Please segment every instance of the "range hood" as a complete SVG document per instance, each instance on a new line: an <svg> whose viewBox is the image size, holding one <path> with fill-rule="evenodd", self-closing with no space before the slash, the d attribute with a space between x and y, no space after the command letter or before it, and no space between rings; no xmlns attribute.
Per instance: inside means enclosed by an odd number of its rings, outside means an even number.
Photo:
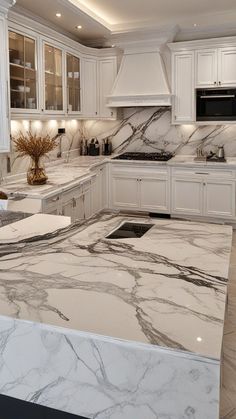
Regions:
<svg viewBox="0 0 236 419"><path fill-rule="evenodd" d="M171 95L167 77L166 67L162 55L163 49L160 45L144 46L139 47L133 45L124 48L124 53L118 74L112 89L111 93L107 98L107 106L112 107L154 106L171 106Z"/></svg>

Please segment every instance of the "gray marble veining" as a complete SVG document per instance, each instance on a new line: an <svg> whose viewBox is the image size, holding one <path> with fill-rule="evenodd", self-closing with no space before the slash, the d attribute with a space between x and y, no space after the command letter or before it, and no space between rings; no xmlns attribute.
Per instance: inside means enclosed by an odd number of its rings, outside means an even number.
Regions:
<svg viewBox="0 0 236 419"><path fill-rule="evenodd" d="M154 227L139 239L107 240L106 235L126 220L133 221L137 219L109 214L67 227L59 236L54 232L33 239L32 235L29 243L23 236L18 245L1 244L1 229L0 233L0 256L1 266L0 289L0 312L5 315L20 319L32 320L122 339L146 343L194 353L213 358L220 359L231 240L232 229L228 226L153 219ZM150 218L140 218L141 222L150 223Z"/></svg>

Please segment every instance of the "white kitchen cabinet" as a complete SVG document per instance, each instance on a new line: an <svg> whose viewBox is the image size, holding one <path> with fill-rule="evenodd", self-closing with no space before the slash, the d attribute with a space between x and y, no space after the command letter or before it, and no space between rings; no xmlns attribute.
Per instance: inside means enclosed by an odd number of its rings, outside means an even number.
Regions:
<svg viewBox="0 0 236 419"><path fill-rule="evenodd" d="M8 152L10 149L10 129L9 106L9 74L8 65L9 61L8 44L8 34L7 19L5 13L1 9L1 2L0 4L0 58L1 56L0 65L0 152Z"/></svg>
<svg viewBox="0 0 236 419"><path fill-rule="evenodd" d="M112 177L112 183L111 181L112 189L111 191L112 195L112 207L114 208L135 209L139 209L139 180L135 175L134 177L129 175L126 176L117 174Z"/></svg>
<svg viewBox="0 0 236 419"><path fill-rule="evenodd" d="M202 186L202 180L200 179L177 178L173 178L172 183L172 213L199 215L203 214L202 213L203 201Z"/></svg>
<svg viewBox="0 0 236 419"><path fill-rule="evenodd" d="M173 63L172 79L174 99L173 107L172 112L172 123L184 123L193 122L195 119L195 102L194 79L194 52L189 51L185 53L182 52L173 54L173 58L172 65Z"/></svg>
<svg viewBox="0 0 236 419"><path fill-rule="evenodd" d="M171 208L171 213L174 215L180 214L185 215L190 215L226 219L235 218L235 201L236 197L235 188L235 176L233 171L220 169L216 170L212 169L202 170L198 168L194 169L178 169L172 168L172 190L171 199L172 203Z"/></svg>
<svg viewBox="0 0 236 419"><path fill-rule="evenodd" d="M204 200L205 204L204 211L204 215L209 216L226 218L230 217L230 218L235 216L235 181L210 180L206 180L204 183Z"/></svg>
<svg viewBox="0 0 236 419"><path fill-rule="evenodd" d="M163 178L148 178L142 177L140 180L140 209L144 210L152 212L152 211L161 212L169 212L169 183L167 179Z"/></svg>
<svg viewBox="0 0 236 419"><path fill-rule="evenodd" d="M219 49L218 56L218 80L220 85L223 86L236 86L236 45L235 47L223 48Z"/></svg>
<svg viewBox="0 0 236 419"><path fill-rule="evenodd" d="M107 97L111 92L117 73L117 60L115 56L110 58L103 58L98 61L99 95L99 116L102 118L116 118L117 114L116 109L107 107Z"/></svg>
<svg viewBox="0 0 236 419"><path fill-rule="evenodd" d="M119 164L119 167L114 166L111 170L111 175L110 194L111 198L110 205L113 209L120 209L146 211L150 212L169 213L170 211L170 196L168 168L164 167L150 167L150 168L139 166L125 166Z"/></svg>
<svg viewBox="0 0 236 419"><path fill-rule="evenodd" d="M104 166L100 167L95 170L95 172L92 177L91 200L92 210L92 214L95 214L101 211L106 208L108 208L107 189L107 168L105 164Z"/></svg>
<svg viewBox="0 0 236 419"><path fill-rule="evenodd" d="M226 48L206 49L198 50L195 55L196 61L196 88L205 87L207 88L212 87L225 87L236 86L236 47L228 47Z"/></svg>
<svg viewBox="0 0 236 419"><path fill-rule="evenodd" d="M97 60L92 58L83 58L82 63L82 117L89 117L93 118L98 116L98 108L97 85Z"/></svg>
<svg viewBox="0 0 236 419"><path fill-rule="evenodd" d="M217 85L218 75L218 53L217 49L204 49L196 51L195 57L196 69L196 87L213 87Z"/></svg>

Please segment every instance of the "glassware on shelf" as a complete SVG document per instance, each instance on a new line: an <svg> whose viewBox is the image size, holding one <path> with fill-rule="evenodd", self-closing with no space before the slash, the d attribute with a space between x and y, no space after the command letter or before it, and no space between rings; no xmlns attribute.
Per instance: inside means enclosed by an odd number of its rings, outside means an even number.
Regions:
<svg viewBox="0 0 236 419"><path fill-rule="evenodd" d="M67 69L67 94L68 112L78 112L81 110L80 89L80 60L79 58L67 53L66 59Z"/></svg>
<svg viewBox="0 0 236 419"><path fill-rule="evenodd" d="M54 110L59 111L63 110L63 93L62 70L62 51L52 46L45 44L44 50L45 60L45 109L52 111Z"/></svg>
<svg viewBox="0 0 236 419"><path fill-rule="evenodd" d="M37 105L37 89L36 85L37 79L36 62L35 58L36 44L35 40L17 33L9 31L9 50L10 72L10 86L11 108L16 109L16 108L25 109L36 109ZM29 103L28 99L29 97L35 99ZM35 106L31 106L33 102Z"/></svg>

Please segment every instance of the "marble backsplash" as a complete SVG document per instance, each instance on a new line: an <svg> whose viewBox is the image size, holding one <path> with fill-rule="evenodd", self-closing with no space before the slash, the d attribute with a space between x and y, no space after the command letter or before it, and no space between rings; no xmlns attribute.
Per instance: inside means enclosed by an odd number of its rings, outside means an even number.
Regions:
<svg viewBox="0 0 236 419"><path fill-rule="evenodd" d="M201 145L203 146L203 151L209 152L210 150L216 151L218 146L224 145L226 156L236 156L236 125L210 125L206 126L188 125L171 125L171 109L166 107L154 108L126 108L124 111L124 118L116 124L106 121L84 121L85 130L92 136L96 136L101 141L106 138L111 139L113 146L113 152L136 151L149 152L168 151L176 154L187 155L196 155L196 149Z"/></svg>
<svg viewBox="0 0 236 419"><path fill-rule="evenodd" d="M60 151L64 157L68 152L76 156L79 154L79 147L82 130L82 123L76 120L64 121L65 120L58 121L54 120L44 121L34 120L36 121L25 121L27 120L19 121L13 120L11 123L11 134L12 138L16 138L19 134L21 132L25 134L30 131L39 135L46 135L48 134L52 137L56 136L58 132L58 128L62 127L66 129L66 134L62 136L60 140L58 138L58 147L50 153L48 157L44 158L46 163L59 158L57 156ZM29 164L29 158L17 158L17 154L14 150L14 146L12 141L10 153L0 154L0 177L5 176L10 169L10 174L22 173L26 171Z"/></svg>
<svg viewBox="0 0 236 419"><path fill-rule="evenodd" d="M216 151L218 146L224 145L226 156L236 157L236 125L203 125L199 126L193 125L181 125L177 126L171 125L171 109L166 107L148 107L146 108L124 108L122 119L116 121L96 120L77 121L79 120L61 121L52 120L48 121L12 121L11 126L11 133L14 138L20 131L25 132L30 130L39 134L48 134L52 136L57 134L58 127L66 127L66 133L61 140L61 148L62 152L75 156L79 154L79 149L82 133L88 140L92 137L97 137L100 142L108 137L112 142L113 148L113 152L136 151L152 152L165 150L176 154L187 155L195 155L197 149L201 144L205 152ZM7 162L12 174L24 172L28 166L28 159L16 159L16 154L13 149L9 154L0 154L0 177L7 175ZM58 148L51 153L48 161L57 159L57 155L60 148L58 144Z"/></svg>

